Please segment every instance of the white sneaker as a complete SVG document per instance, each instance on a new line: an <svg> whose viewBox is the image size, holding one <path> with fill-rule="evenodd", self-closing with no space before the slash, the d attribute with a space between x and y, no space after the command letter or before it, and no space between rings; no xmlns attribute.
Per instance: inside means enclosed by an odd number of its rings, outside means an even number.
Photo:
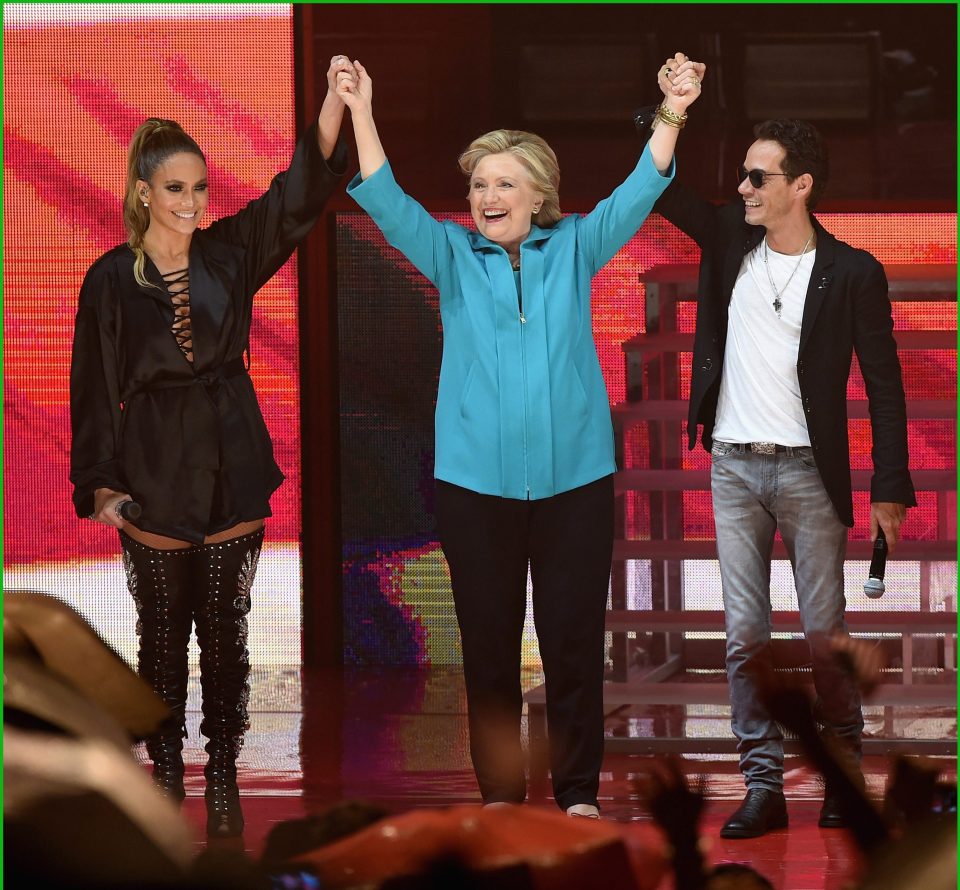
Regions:
<svg viewBox="0 0 960 890"><path fill-rule="evenodd" d="M586 804L576 804L566 809L567 816L595 819L599 819L599 811L598 806Z"/></svg>

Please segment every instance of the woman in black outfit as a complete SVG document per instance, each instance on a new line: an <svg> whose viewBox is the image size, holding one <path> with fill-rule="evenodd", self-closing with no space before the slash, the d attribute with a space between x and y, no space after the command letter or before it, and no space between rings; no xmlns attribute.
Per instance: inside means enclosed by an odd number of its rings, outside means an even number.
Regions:
<svg viewBox="0 0 960 890"><path fill-rule="evenodd" d="M80 294L71 367L71 478L77 515L118 527L128 585L138 611L139 671L170 708L171 718L147 743L157 786L178 802L185 798L182 750L187 683L187 648L193 621L197 626L203 704L200 731L207 738L206 795L209 835L235 836L244 828L236 779L236 760L248 722L247 613L271 495L283 481L246 367L254 295L284 263L312 227L346 167L346 148L337 140L344 107L336 92L336 74L353 69L345 56L335 56L327 73L328 91L318 119L299 142L289 169L275 177L266 193L235 214L198 229L207 204L207 170L202 150L177 123L153 118L140 125L131 142L123 217L130 240L101 256L87 272ZM134 523L120 517L121 504L133 499L143 511Z"/></svg>

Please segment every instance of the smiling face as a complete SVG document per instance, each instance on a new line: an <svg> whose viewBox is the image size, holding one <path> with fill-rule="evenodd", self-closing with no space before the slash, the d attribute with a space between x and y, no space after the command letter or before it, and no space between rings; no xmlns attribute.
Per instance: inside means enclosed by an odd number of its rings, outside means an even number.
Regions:
<svg viewBox="0 0 960 890"><path fill-rule="evenodd" d="M807 217L806 202L810 178L808 174L804 174L791 181L786 176L778 175L766 177L763 185L759 188L754 187L747 176L737 187L744 201L746 222L751 225L762 225L775 232L786 221ZM786 152L779 143L769 140L758 140L751 145L744 161L744 167L748 170L758 169L771 174L783 174L782 165Z"/></svg>
<svg viewBox="0 0 960 890"><path fill-rule="evenodd" d="M504 248L512 258L518 257L520 245L530 232L533 216L543 203L543 197L534 187L529 173L523 162L510 153L487 154L476 164L471 175L468 197L473 218L479 233Z"/></svg>
<svg viewBox="0 0 960 890"><path fill-rule="evenodd" d="M160 235L191 235L198 225L208 205L207 172L203 159L193 153L182 152L172 155L159 165L150 182L138 181L137 194L149 204L150 225L149 229L153 237Z"/></svg>

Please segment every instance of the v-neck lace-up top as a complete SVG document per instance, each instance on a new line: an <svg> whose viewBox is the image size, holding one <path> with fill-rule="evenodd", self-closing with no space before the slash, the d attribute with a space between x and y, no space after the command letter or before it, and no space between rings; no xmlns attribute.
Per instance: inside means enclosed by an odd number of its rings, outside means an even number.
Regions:
<svg viewBox="0 0 960 890"><path fill-rule="evenodd" d="M174 311L174 318L171 329L178 346L186 359L192 363L193 359L192 334L190 312L189 269L185 268L168 273L161 273L167 290L170 295Z"/></svg>

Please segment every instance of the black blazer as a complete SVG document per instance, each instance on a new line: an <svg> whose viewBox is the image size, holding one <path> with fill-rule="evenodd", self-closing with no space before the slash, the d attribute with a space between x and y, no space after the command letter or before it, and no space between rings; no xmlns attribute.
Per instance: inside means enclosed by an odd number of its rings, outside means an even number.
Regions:
<svg viewBox="0 0 960 890"><path fill-rule="evenodd" d="M873 256L836 239L811 216L817 235L816 257L807 292L802 322L797 367L803 407L818 471L840 519L850 528L854 525L851 485L846 400L852 353L856 352L866 385L873 438L871 500L916 505L915 495L908 468L906 409L885 271ZM762 241L766 228L746 224L741 202L718 207L700 198L675 180L656 203L654 209L692 238L701 248L697 314L688 420L689 449L695 448L698 426L702 425L701 443L710 451L723 363L730 297L744 256Z"/></svg>
<svg viewBox="0 0 960 890"><path fill-rule="evenodd" d="M326 201L346 169L346 146L340 142L328 164L321 155L314 123L299 142L288 170L277 175L266 193L237 213L194 233L188 252L193 363L186 361L171 331L173 312L172 300L154 264L147 258L144 274L158 287L142 287L133 279L134 253L126 244L111 249L90 267L82 285L76 319L71 368L71 479L77 516L92 514L95 488L105 487L129 493L144 508L137 527L195 543L240 521L270 516L269 498L284 478L274 459L272 446L243 358L249 339L254 294L276 273L316 222Z"/></svg>

